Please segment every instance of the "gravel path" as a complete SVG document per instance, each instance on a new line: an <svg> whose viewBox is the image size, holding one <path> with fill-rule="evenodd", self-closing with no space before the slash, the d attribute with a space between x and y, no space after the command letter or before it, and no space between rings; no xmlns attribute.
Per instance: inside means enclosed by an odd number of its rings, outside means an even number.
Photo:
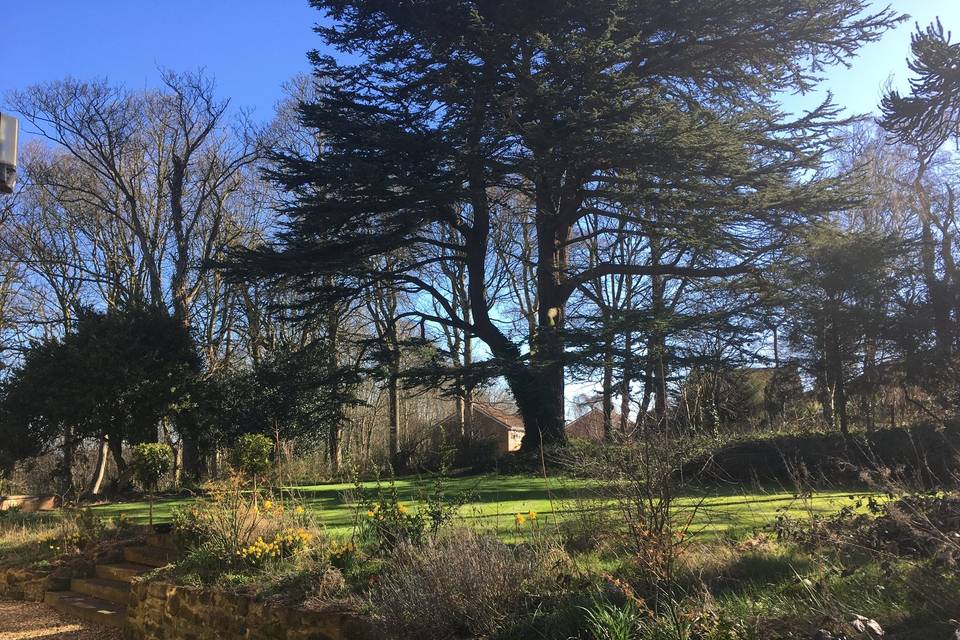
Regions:
<svg viewBox="0 0 960 640"><path fill-rule="evenodd" d="M119 640L121 636L118 630L100 627L64 616L47 606L39 603L16 602L0 600L0 640Z"/></svg>

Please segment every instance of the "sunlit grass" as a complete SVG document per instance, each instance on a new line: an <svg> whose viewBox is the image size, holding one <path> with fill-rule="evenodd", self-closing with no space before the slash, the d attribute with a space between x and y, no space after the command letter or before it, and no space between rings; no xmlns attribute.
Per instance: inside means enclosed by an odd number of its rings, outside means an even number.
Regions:
<svg viewBox="0 0 960 640"><path fill-rule="evenodd" d="M477 528L494 531L506 540L517 536L516 514L537 513L538 527L554 526L572 518L582 509L612 509L611 504L600 496L596 486L585 480L558 477L546 478L532 476L489 475L453 478L446 480L448 493L467 495L467 502L458 512L464 523ZM832 513L869 494L861 491L830 490L802 497L781 489L767 491L727 489L702 495L683 495L676 500L677 508L693 514L691 532L704 539L723 537L740 538L771 527L779 514L795 517ZM355 487L347 482L286 488L284 493L310 510L332 536L348 536L358 515L356 505L348 500ZM395 488L401 500L413 509L422 504L434 485L431 478L415 479L406 478L395 481ZM96 506L93 510L105 518L123 514L133 522L147 522L148 506L146 502L129 502ZM188 505L193 499L157 500L154 509L155 522L169 521L175 508ZM365 491L374 491L375 483L369 482L363 484Z"/></svg>
<svg viewBox="0 0 960 640"><path fill-rule="evenodd" d="M60 531L59 518L57 513L31 514L23 514L14 512L0 514L0 566L12 564L26 565L52 557L58 552L57 542Z"/></svg>

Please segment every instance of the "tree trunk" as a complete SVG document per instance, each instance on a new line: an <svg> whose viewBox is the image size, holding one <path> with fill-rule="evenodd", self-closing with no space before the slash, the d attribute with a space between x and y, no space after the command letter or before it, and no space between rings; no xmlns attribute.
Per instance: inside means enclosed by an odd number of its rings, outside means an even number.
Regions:
<svg viewBox="0 0 960 640"><path fill-rule="evenodd" d="M603 432L603 438L605 442L612 442L613 438L613 395L614 391L613 372L613 336L609 335L606 340L603 365L602 390ZM610 325L609 314L605 312L605 327Z"/></svg>
<svg viewBox="0 0 960 640"><path fill-rule="evenodd" d="M342 456L340 444L341 436L341 427L337 424L331 424L328 433L328 453L331 471L334 475L338 473L342 462Z"/></svg>
<svg viewBox="0 0 960 640"><path fill-rule="evenodd" d="M400 360L399 351L391 345L392 349L388 385L389 421L389 454L394 473L400 473L402 469L402 463L399 446L400 438L400 421L401 417L400 398Z"/></svg>
<svg viewBox="0 0 960 640"><path fill-rule="evenodd" d="M831 384L833 392L833 412L839 423L839 429L843 435L847 435L849 428L846 407L846 394L844 377L843 356L840 340L840 321L835 307L832 315L831 328L829 336L829 356L828 369L831 375Z"/></svg>
<svg viewBox="0 0 960 640"><path fill-rule="evenodd" d="M94 473L89 485L87 493L92 496L99 495L101 491L103 482L105 476L109 451L107 438L105 436L100 438L100 443L98 449L97 461L95 465Z"/></svg>
<svg viewBox="0 0 960 640"><path fill-rule="evenodd" d="M919 216L921 224L921 240L920 251L923 277L927 288L933 315L935 337L938 355L945 358L951 354L953 343L954 324L951 320L950 313L953 306L950 299L950 286L936 274L936 243L933 232L933 212L929 197L923 184L923 179L927 166L926 161L921 161L914 179L914 189L919 202Z"/></svg>
<svg viewBox="0 0 960 640"><path fill-rule="evenodd" d="M59 470L59 491L61 495L68 495L72 493L73 489L73 466L75 449L74 432L73 428L69 427L64 434L62 449L61 448L62 455L61 466Z"/></svg>
<svg viewBox="0 0 960 640"><path fill-rule="evenodd" d="M653 387L655 415L661 429L665 426L667 406L666 391L666 368L664 363L666 347L666 338L661 324L664 320L664 308L665 281L663 276L654 274L651 278L651 308L655 324L648 342L648 350L649 368L653 374ZM659 238L655 235L650 236L650 260L652 265L656 266L660 264L661 252Z"/></svg>
<svg viewBox="0 0 960 640"><path fill-rule="evenodd" d="M339 325L340 319L339 308L335 305L331 305L327 318L327 330L328 350L327 355L328 359L327 366L331 374L339 368ZM339 472L342 459L341 447L342 425L340 421L341 415L338 411L338 416L329 427L328 434L328 452L331 470L335 475Z"/></svg>
<svg viewBox="0 0 960 640"><path fill-rule="evenodd" d="M185 433L181 432L181 460L182 476L194 481L199 481L205 477L207 473L206 466L206 461L195 437L193 437Z"/></svg>

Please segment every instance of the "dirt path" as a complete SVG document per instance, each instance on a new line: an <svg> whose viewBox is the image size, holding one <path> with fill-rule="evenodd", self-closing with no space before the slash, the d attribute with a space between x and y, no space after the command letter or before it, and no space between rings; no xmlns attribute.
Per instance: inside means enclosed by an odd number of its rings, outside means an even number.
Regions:
<svg viewBox="0 0 960 640"><path fill-rule="evenodd" d="M119 640L121 636L118 630L99 627L86 622L66 617L43 604L0 600L0 640Z"/></svg>

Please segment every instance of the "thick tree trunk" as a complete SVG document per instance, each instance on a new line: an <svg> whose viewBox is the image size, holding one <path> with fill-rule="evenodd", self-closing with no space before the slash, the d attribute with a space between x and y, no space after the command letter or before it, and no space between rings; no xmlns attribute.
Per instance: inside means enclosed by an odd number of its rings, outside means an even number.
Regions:
<svg viewBox="0 0 960 640"><path fill-rule="evenodd" d="M666 355L666 338L660 323L664 322L665 302L665 279L660 275L653 275L651 279L651 310L656 324L649 338L648 345L649 370L653 372L653 379L654 409L659 427L664 428L666 421L667 404L666 391L666 367L664 362ZM661 257L660 239L655 235L650 236L650 260L652 265L659 266Z"/></svg>
<svg viewBox="0 0 960 640"><path fill-rule="evenodd" d="M331 471L334 475L339 472L342 461L342 454L340 445L341 437L341 427L337 424L332 424L329 429L328 434L328 454Z"/></svg>
<svg viewBox="0 0 960 640"><path fill-rule="evenodd" d="M181 432L181 460L182 476L191 480L200 481L207 475L206 460L195 437L187 433Z"/></svg>
<svg viewBox="0 0 960 640"><path fill-rule="evenodd" d="M328 344L327 349L327 367L331 373L339 368L339 334L340 310L336 305L332 305L327 316L326 326ZM341 447L342 427L338 417L329 427L328 434L328 453L331 470L334 474L339 472L342 459Z"/></svg>
<svg viewBox="0 0 960 640"><path fill-rule="evenodd" d="M933 315L934 329L938 356L947 357L952 353L953 335L956 330L955 324L951 320L951 310L954 306L950 298L950 288L947 282L937 276L936 242L933 231L933 212L929 197L923 183L923 179L927 166L925 161L920 164L914 180L914 187L919 203L919 216L921 224L921 240L920 251L923 277L927 288ZM945 246L951 246L948 241Z"/></svg>
<svg viewBox="0 0 960 640"><path fill-rule="evenodd" d="M544 445L565 444L563 401L562 396L563 388L562 384L557 384L558 377L562 381L562 367L553 367L553 372L545 372L540 368L541 375L534 375L528 370L509 372L506 377L511 390L517 402L524 424L524 435L521 445L522 451L537 451Z"/></svg>
<svg viewBox="0 0 960 640"><path fill-rule="evenodd" d="M465 399L462 393L455 398L455 412L457 417L458 433L461 439L466 437L466 416Z"/></svg>
<svg viewBox="0 0 960 640"><path fill-rule="evenodd" d="M466 236L466 267L469 303L477 336L487 344L493 354L504 366L503 374L520 409L525 431L521 446L522 451L535 451L545 444L564 444L564 347L560 332L563 328L565 300L560 281L566 266L566 244L569 227L557 228L557 212L545 199L549 190L538 184L535 223L537 227L537 262L536 266L537 312L537 331L530 345L529 366L516 345L505 336L490 318L486 272L489 249L490 213L483 159L477 156L468 165L473 222Z"/></svg>

